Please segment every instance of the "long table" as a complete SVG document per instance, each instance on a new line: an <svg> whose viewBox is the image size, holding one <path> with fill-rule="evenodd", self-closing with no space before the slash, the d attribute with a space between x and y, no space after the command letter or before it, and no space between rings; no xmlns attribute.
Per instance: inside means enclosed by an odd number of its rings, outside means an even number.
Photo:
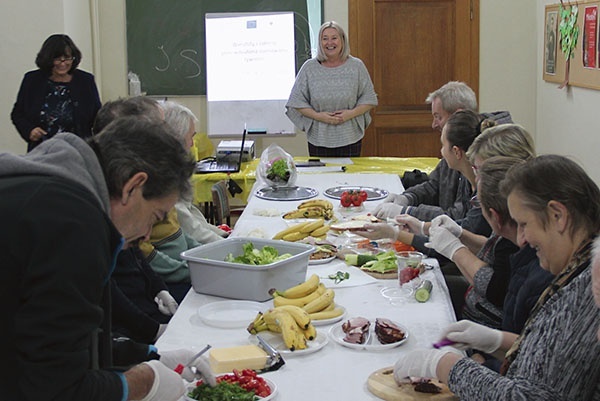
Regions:
<svg viewBox="0 0 600 401"><path fill-rule="evenodd" d="M426 264L433 265L434 269L424 273L425 277L433 282L434 287L430 300L425 303L419 303L409 296L401 302L393 304L380 293L384 288L399 286L397 281L375 279L339 260L323 265L308 265L307 276L314 273L322 277L337 270L350 271L350 279L336 285L330 280L323 280L327 286L335 289L336 303L347 309L344 319L361 316L373 320L378 317L387 318L404 326L408 331L408 340L398 347L373 350L357 350L340 345L329 336L329 329L335 325L317 326L317 331L328 342L316 352L293 353L284 355L286 363L281 369L263 374L278 386L278 395L276 399L288 401L312 399L325 400L379 400L367 388L367 379L371 373L385 367L393 366L399 355L413 349L430 348L439 337L442 330L455 319L447 288L435 259L425 259ZM166 331L157 342L158 348L164 350L189 347L199 350L209 343L212 347L225 347L247 344L254 341L252 337L244 328L220 328L205 324L197 314L198 308L212 302L224 301L224 298L195 293L191 289L169 324ZM269 237L288 225L280 214L296 207L302 201L268 201L251 195L248 205L238 221L232 235L244 237L251 232ZM377 187L393 192L401 192L403 187L397 174L352 174L344 173L332 174L324 173L318 175L300 174L296 185L314 188L319 191L318 198L324 198L323 193L327 188L343 185ZM380 201L366 201L364 214L373 210ZM259 216L255 213L264 214L264 210L277 211L277 216L269 217ZM272 306L272 301L265 301L264 310ZM331 200L337 206L340 202Z"/></svg>

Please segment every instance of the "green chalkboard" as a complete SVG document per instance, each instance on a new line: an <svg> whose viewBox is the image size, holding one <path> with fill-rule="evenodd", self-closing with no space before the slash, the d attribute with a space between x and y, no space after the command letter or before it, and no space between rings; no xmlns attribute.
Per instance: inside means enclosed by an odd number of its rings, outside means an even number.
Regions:
<svg viewBox="0 0 600 401"><path fill-rule="evenodd" d="M206 95L205 52L205 14L210 13L283 11L294 12L296 50L296 72L311 55L311 48L307 6L306 1L298 0L126 0L127 46L128 70L137 74L141 82L141 90L148 95L162 96L177 95Z"/></svg>

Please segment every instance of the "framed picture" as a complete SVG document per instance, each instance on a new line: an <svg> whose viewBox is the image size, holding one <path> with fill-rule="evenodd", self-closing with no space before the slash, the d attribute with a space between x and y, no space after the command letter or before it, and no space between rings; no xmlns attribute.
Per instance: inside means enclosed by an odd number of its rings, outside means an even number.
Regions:
<svg viewBox="0 0 600 401"><path fill-rule="evenodd" d="M556 75L557 55L557 44L558 40L557 29L558 11L547 11L545 19L545 29L544 36L545 40L544 53L544 73L550 75Z"/></svg>

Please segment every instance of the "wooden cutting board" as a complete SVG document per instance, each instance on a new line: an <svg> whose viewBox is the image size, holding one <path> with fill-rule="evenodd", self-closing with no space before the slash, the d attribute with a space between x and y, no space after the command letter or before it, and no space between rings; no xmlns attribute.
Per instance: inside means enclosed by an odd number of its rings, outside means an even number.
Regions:
<svg viewBox="0 0 600 401"><path fill-rule="evenodd" d="M459 399L449 389L446 385L436 380L433 381L437 386L442 388L442 392L437 394L431 394L415 392L412 384L398 385L395 381L393 375L393 367L388 367L376 371L369 376L367 383L368 389L375 395L387 401L420 401L424 400L445 401L454 401Z"/></svg>
<svg viewBox="0 0 600 401"><path fill-rule="evenodd" d="M393 271L384 273L375 272L366 270L361 270L365 273L375 278L380 279L398 279L398 273L397 271Z"/></svg>

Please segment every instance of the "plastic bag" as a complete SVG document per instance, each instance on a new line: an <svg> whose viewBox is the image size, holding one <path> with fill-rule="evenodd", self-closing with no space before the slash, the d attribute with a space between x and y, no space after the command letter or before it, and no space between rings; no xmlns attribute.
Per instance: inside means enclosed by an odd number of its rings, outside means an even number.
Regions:
<svg viewBox="0 0 600 401"><path fill-rule="evenodd" d="M292 156L286 152L279 146L276 144L271 144L262 152L259 164L257 170L258 177L262 180L269 186L277 187L292 186L295 184L297 177L297 170Z"/></svg>

